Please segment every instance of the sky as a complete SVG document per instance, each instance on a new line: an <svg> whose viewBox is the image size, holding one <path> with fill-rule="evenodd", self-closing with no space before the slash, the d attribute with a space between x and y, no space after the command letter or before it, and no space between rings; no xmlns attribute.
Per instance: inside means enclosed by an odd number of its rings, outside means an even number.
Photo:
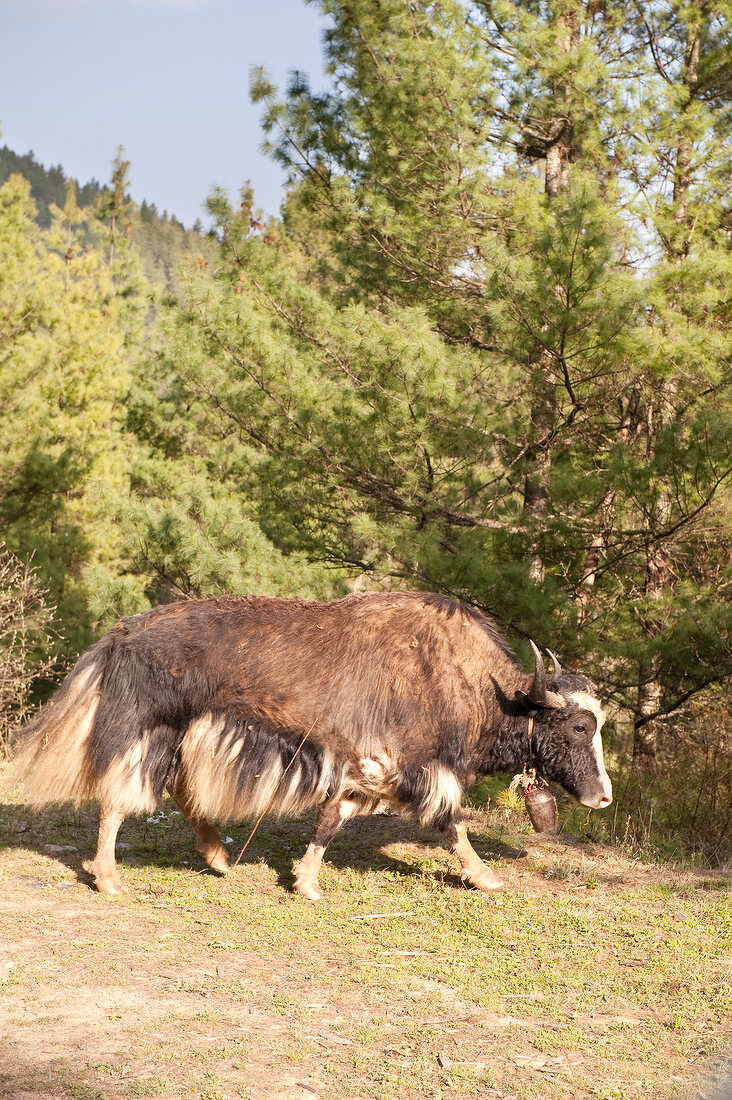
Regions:
<svg viewBox="0 0 732 1100"><path fill-rule="evenodd" d="M246 179L254 185L256 206L276 215L282 198L283 170L262 155L261 107L249 102L249 68L262 65L281 88L294 68L306 72L316 90L325 86L321 42L325 23L318 10L301 0L0 0L0 142L21 155L32 150L37 160L47 167L59 165L82 184L93 178L106 183L119 145L130 162L131 195L138 203L144 199L190 226L199 218L207 225L203 204L213 186L224 186L234 197Z"/></svg>

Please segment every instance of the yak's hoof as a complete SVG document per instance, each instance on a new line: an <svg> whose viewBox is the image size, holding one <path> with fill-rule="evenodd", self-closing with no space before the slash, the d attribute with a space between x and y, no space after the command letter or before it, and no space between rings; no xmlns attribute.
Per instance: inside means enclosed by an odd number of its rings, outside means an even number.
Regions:
<svg viewBox="0 0 732 1100"><path fill-rule="evenodd" d="M472 885L477 891L488 893L494 893L505 889L505 885L502 879L497 876L491 869L487 868L479 874L474 876L469 876L465 874L461 875L462 879L468 885Z"/></svg>
<svg viewBox="0 0 732 1100"><path fill-rule="evenodd" d="M298 894L309 901L316 902L322 900L322 893L319 887L315 884L309 882L299 883L295 882L295 890Z"/></svg>
<svg viewBox="0 0 732 1100"><path fill-rule="evenodd" d="M208 866L212 869L223 874L229 871L230 867L228 854L225 848L221 845L212 846L201 843L196 845L196 849L204 858Z"/></svg>
<svg viewBox="0 0 732 1100"><path fill-rule="evenodd" d="M84 869L94 877L95 885L98 892L105 895L116 895L129 893L129 888L116 871L106 871L98 870L95 861L88 860L83 862Z"/></svg>
<svg viewBox="0 0 732 1100"><path fill-rule="evenodd" d="M294 885L294 890L301 896L309 901L316 902L322 900L322 894L317 881L309 877L305 877L296 867L296 875Z"/></svg>

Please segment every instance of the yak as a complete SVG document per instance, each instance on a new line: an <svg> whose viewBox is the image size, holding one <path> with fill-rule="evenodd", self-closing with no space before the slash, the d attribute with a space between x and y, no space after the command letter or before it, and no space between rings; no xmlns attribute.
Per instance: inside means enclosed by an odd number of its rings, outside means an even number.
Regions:
<svg viewBox="0 0 732 1100"><path fill-rule="evenodd" d="M611 785L604 765L600 730L605 716L590 680L563 672L555 656L549 678L536 645L534 673L526 673L492 622L475 608L439 594L401 593L356 593L328 602L256 596L191 599L164 605L121 621L85 653L21 737L19 764L32 803L100 801L98 848L89 868L100 893L117 893L126 889L115 863L116 836L125 815L155 811L168 791L192 826L199 851L216 872L228 869L226 846L210 819L223 821L317 810L311 841L295 869L295 890L311 901L321 898L318 873L327 845L346 820L384 803L441 832L459 861L463 881L487 893L504 885L472 848L461 815L462 794L480 777L532 765L583 805L601 809L612 802Z"/></svg>

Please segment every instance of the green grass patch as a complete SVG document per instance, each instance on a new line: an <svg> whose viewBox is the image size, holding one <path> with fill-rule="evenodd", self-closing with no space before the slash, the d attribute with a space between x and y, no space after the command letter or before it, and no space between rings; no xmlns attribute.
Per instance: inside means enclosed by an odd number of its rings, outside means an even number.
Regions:
<svg viewBox="0 0 732 1100"><path fill-rule="evenodd" d="M204 869L181 817L125 822L120 863L131 893L110 902L91 891L80 865L95 845L94 811L32 813L6 791L0 833L5 849L0 871L5 906L0 922L12 975L2 988L15 1042L4 1054L4 1088L12 1095L44 1079L43 1057L29 1058L27 1050L64 1052L64 1089L72 1081L80 1100L151 1095L195 1100L316 1095L324 1099L475 1097L498 1092L524 1100L626 1097L679 1100L716 1073L732 1047L732 909L729 877L631 860L624 852L565 837L543 839L508 821L503 810L476 811L469 822L476 849L507 880L507 892L487 897L461 886L455 862L434 837L396 818L377 817L347 826L327 854L322 876L324 900L316 906L291 893L293 863L307 843L308 821L264 822L240 866L225 878ZM235 855L250 829L228 828ZM47 843L73 845L77 850L48 856Z"/></svg>

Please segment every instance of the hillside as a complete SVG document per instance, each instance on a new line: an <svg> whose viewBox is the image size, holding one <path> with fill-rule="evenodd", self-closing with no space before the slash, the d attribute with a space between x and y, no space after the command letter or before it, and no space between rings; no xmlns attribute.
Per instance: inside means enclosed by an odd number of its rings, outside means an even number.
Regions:
<svg viewBox="0 0 732 1100"><path fill-rule="evenodd" d="M471 811L468 823L480 853L498 867L509 889L490 897L462 887L454 860L433 836L392 815L350 822L327 852L323 901L315 907L292 892L292 862L305 848L309 821L264 821L239 865L226 878L208 871L193 850L192 838L172 803L156 816L126 821L119 852L130 893L109 899L92 892L82 863L94 850L96 814L54 807L39 813L26 806L2 768L0 966L1 1095L20 1100L118 1100L144 1095L169 1100L313 1100L419 1100L497 1098L520 1100L729 1100L730 999L730 883L727 877L640 862L622 851L563 837L541 837L493 812ZM230 851L236 856L250 831L247 825L231 827Z"/></svg>
<svg viewBox="0 0 732 1100"><path fill-rule="evenodd" d="M139 205L129 200L131 208L130 235L141 255L145 275L152 283L169 288L174 287L177 268L184 257L192 252L198 253L212 251L212 246L199 225L189 230L174 216L159 212L154 203L143 202ZM14 174L20 174L30 183L32 196L37 206L37 222L43 228L48 228L52 222L52 206L64 207L69 178L60 165L47 168L37 161L32 151L21 155L3 145L0 149L0 186ZM88 213L90 223L95 207L107 192L107 187L93 179L83 184L75 180L77 187L76 198L78 206Z"/></svg>

